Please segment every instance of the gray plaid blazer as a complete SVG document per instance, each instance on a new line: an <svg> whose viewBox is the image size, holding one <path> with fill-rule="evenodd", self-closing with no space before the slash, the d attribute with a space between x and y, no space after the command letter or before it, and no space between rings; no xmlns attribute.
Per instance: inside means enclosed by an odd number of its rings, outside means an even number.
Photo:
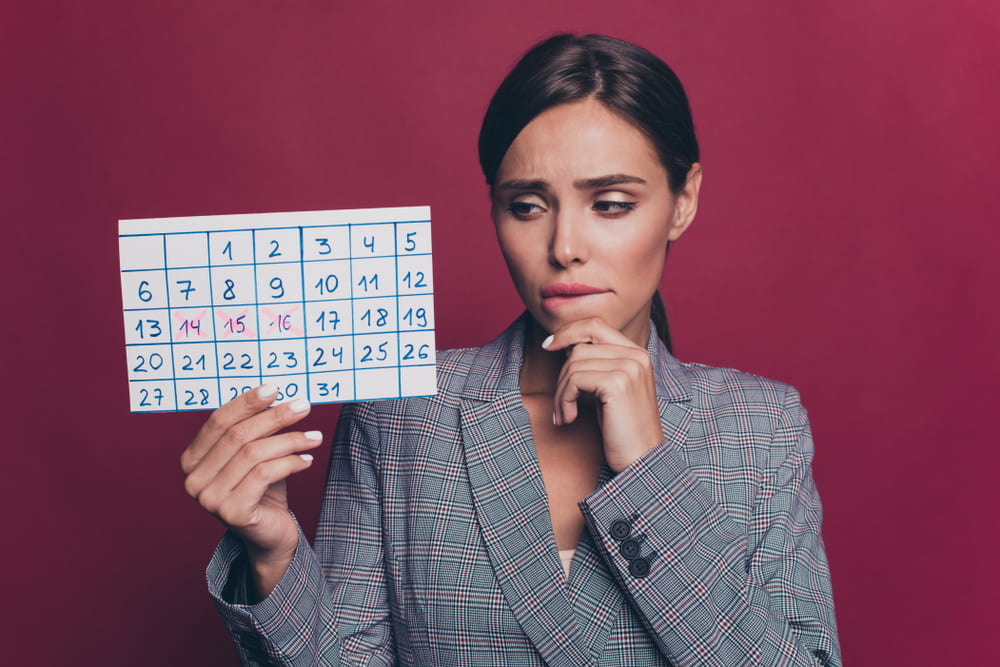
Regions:
<svg viewBox="0 0 1000 667"><path fill-rule="evenodd" d="M209 587L244 663L251 665L577 666L588 665L841 665L829 573L820 533L821 507L811 474L812 443L805 411L792 387L736 371L678 362L651 333L650 346L665 442L616 476L604 469L598 488L580 504L587 526L567 579L558 557L543 482L519 388L526 315L510 328L487 346L439 353L437 396L346 405L338 426L315 544L302 538L292 565L270 597L254 605L245 604L246 564L240 540L226 534L208 566Z"/></svg>

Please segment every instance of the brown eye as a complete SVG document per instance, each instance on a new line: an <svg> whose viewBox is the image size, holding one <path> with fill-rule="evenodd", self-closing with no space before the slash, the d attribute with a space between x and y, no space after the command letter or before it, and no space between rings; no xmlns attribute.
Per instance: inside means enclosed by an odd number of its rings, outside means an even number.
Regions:
<svg viewBox="0 0 1000 667"><path fill-rule="evenodd" d="M595 202L593 208L600 213L607 214L614 217L626 214L635 208L637 202L606 200L600 200Z"/></svg>
<svg viewBox="0 0 1000 667"><path fill-rule="evenodd" d="M543 212L542 207L533 203L521 201L514 201L507 208L508 211L518 218L528 218L539 213Z"/></svg>

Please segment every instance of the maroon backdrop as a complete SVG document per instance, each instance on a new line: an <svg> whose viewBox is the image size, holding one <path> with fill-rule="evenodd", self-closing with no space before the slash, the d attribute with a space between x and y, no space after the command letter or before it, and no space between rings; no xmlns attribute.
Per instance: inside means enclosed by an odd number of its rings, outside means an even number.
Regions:
<svg viewBox="0 0 1000 667"><path fill-rule="evenodd" d="M826 508L826 532L844 653L851 666L997 664L996 488L999 457L993 419L997 390L998 190L1000 94L1000 9L984 1L587 2L414 3L227 0L184 2L8 2L0 6L0 189L3 223L3 543L5 664L160 665L233 663L233 652L204 589L203 569L221 527L184 496L177 458L203 414L129 415L116 240L118 218L422 204L433 205L439 345L483 343L517 315L520 308L495 245L473 146L488 96L517 55L537 39L563 30L607 32L639 42L667 59L687 83L704 151L705 183L699 220L671 254L664 285L680 358L736 367L789 381L802 389L819 445L815 471ZM306 525L316 520L324 464L295 479L291 499ZM315 408L306 426L332 432L337 409Z"/></svg>

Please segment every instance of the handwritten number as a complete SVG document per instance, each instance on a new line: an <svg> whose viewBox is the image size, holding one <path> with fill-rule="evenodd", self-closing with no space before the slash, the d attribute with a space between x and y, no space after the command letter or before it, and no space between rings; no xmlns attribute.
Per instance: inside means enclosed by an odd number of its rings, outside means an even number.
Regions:
<svg viewBox="0 0 1000 667"><path fill-rule="evenodd" d="M235 283L232 279L225 279L224 283L226 288L223 293L223 300L231 300L235 299L235 295L234 291Z"/></svg>
<svg viewBox="0 0 1000 667"><path fill-rule="evenodd" d="M325 397L331 394L339 398L340 388L340 383L338 382L331 385L324 382L319 382L317 385L317 392L320 397Z"/></svg>
<svg viewBox="0 0 1000 667"><path fill-rule="evenodd" d="M423 308L418 308L416 309L410 308L403 314L403 319L408 325L413 326L415 321L417 326L422 328L427 327L428 324L426 310Z"/></svg>
<svg viewBox="0 0 1000 667"><path fill-rule="evenodd" d="M410 360L414 359L414 354L416 354L416 358L423 360L429 358L429 346L425 344L422 345L418 348L411 344L407 344L403 347L407 350L403 353L402 360Z"/></svg>
<svg viewBox="0 0 1000 667"><path fill-rule="evenodd" d="M198 370L194 367L200 365L202 371L206 369L206 358L204 354L196 359L189 355L183 355L184 363L182 366L181 370L188 371Z"/></svg>
<svg viewBox="0 0 1000 667"><path fill-rule="evenodd" d="M365 292L369 292L368 291L369 284L374 290L378 290L378 274L376 273L370 276L366 276L362 275L361 279L358 281L357 286L362 287Z"/></svg>
<svg viewBox="0 0 1000 667"><path fill-rule="evenodd" d="M384 361L389 357L386 348L388 342L382 342L377 347L378 353L374 358L375 349L369 345L363 345L364 353L359 361L362 363L373 361Z"/></svg>
<svg viewBox="0 0 1000 667"><path fill-rule="evenodd" d="M270 288L276 293L271 295L271 298L276 299L280 299L285 295L285 291L281 277L275 277L270 280L269 284Z"/></svg>
<svg viewBox="0 0 1000 667"><path fill-rule="evenodd" d="M376 312L377 316L375 323L376 327L383 327L387 324L388 311L383 308L378 308ZM368 326L372 325L372 309L367 309L360 319L365 322Z"/></svg>
<svg viewBox="0 0 1000 667"><path fill-rule="evenodd" d="M339 285L339 280L337 276L333 274L331 274L318 280L314 287L319 290L320 295L332 293L336 291Z"/></svg>
<svg viewBox="0 0 1000 667"><path fill-rule="evenodd" d="M231 396L228 398L231 400L236 398L247 391L248 391L252 388L249 386L243 386L238 388L236 387L230 387Z"/></svg>
<svg viewBox="0 0 1000 667"><path fill-rule="evenodd" d="M318 252L319 255L327 255L332 253L332 248L329 242L329 238L316 238L315 241L319 244L321 249Z"/></svg>
<svg viewBox="0 0 1000 667"><path fill-rule="evenodd" d="M159 353L151 353L148 358L141 355L137 355L138 364L133 369L134 372L149 372L150 369L154 371L160 369L165 361ZM149 368L146 368L147 364Z"/></svg>
<svg viewBox="0 0 1000 667"><path fill-rule="evenodd" d="M151 391L147 389L143 388L138 391L140 391L141 399L139 405L143 407L151 407L150 398L151 396L156 402L156 406L161 406L163 398L163 393L160 388L156 388Z"/></svg>
<svg viewBox="0 0 1000 667"><path fill-rule="evenodd" d="M141 339L159 337L162 333L159 321L150 319L144 320L140 319L137 323L135 330L138 332Z"/></svg>
<svg viewBox="0 0 1000 667"><path fill-rule="evenodd" d="M281 256L281 252L279 250L279 244L277 240L272 240L268 241L271 244L272 248L268 256L270 258L278 257Z"/></svg>
<svg viewBox="0 0 1000 667"><path fill-rule="evenodd" d="M402 280L406 284L407 288L422 288L427 286L425 280L425 273L417 271L419 272L414 272L411 277L411 272L407 272L404 276Z"/></svg>
<svg viewBox="0 0 1000 667"><path fill-rule="evenodd" d="M210 394L206 389L199 389L197 394L191 390L183 390L186 397L184 403L185 406L203 405L208 405ZM198 397L200 394L200 402Z"/></svg>
<svg viewBox="0 0 1000 667"><path fill-rule="evenodd" d="M141 301L145 302L149 302L153 296L151 292L148 288L150 283L144 280L139 284L138 291L138 296Z"/></svg>
<svg viewBox="0 0 1000 667"><path fill-rule="evenodd" d="M327 324L331 325L331 330L336 331L340 321L339 315L336 310L331 310L320 313L315 322L319 324L321 331L325 332Z"/></svg>

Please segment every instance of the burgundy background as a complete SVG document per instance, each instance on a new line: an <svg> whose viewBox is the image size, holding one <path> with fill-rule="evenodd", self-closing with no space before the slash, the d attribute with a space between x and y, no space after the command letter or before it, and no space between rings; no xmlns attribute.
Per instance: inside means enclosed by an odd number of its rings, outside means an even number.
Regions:
<svg viewBox="0 0 1000 667"><path fill-rule="evenodd" d="M2 269L3 402L2 532L4 664L230 665L234 655L205 591L202 572L221 527L184 496L177 458L204 414L129 415L116 240L118 218L422 204L433 205L439 346L473 345L489 339L520 312L495 244L474 149L478 124L491 91L517 56L538 39L561 30L606 32L637 41L664 57L687 83L703 148L706 183L697 224L672 251L664 285L679 357L778 377L799 386L811 413L818 449L815 472L827 511L825 528L845 658L856 666L997 664L997 597L997 370L998 207L1000 6L983 1L564 2L416 3L230 0L195 2L7 2L0 6ZM294 480L292 502L306 526L314 523L325 464ZM332 433L337 410L317 407L305 425Z"/></svg>

